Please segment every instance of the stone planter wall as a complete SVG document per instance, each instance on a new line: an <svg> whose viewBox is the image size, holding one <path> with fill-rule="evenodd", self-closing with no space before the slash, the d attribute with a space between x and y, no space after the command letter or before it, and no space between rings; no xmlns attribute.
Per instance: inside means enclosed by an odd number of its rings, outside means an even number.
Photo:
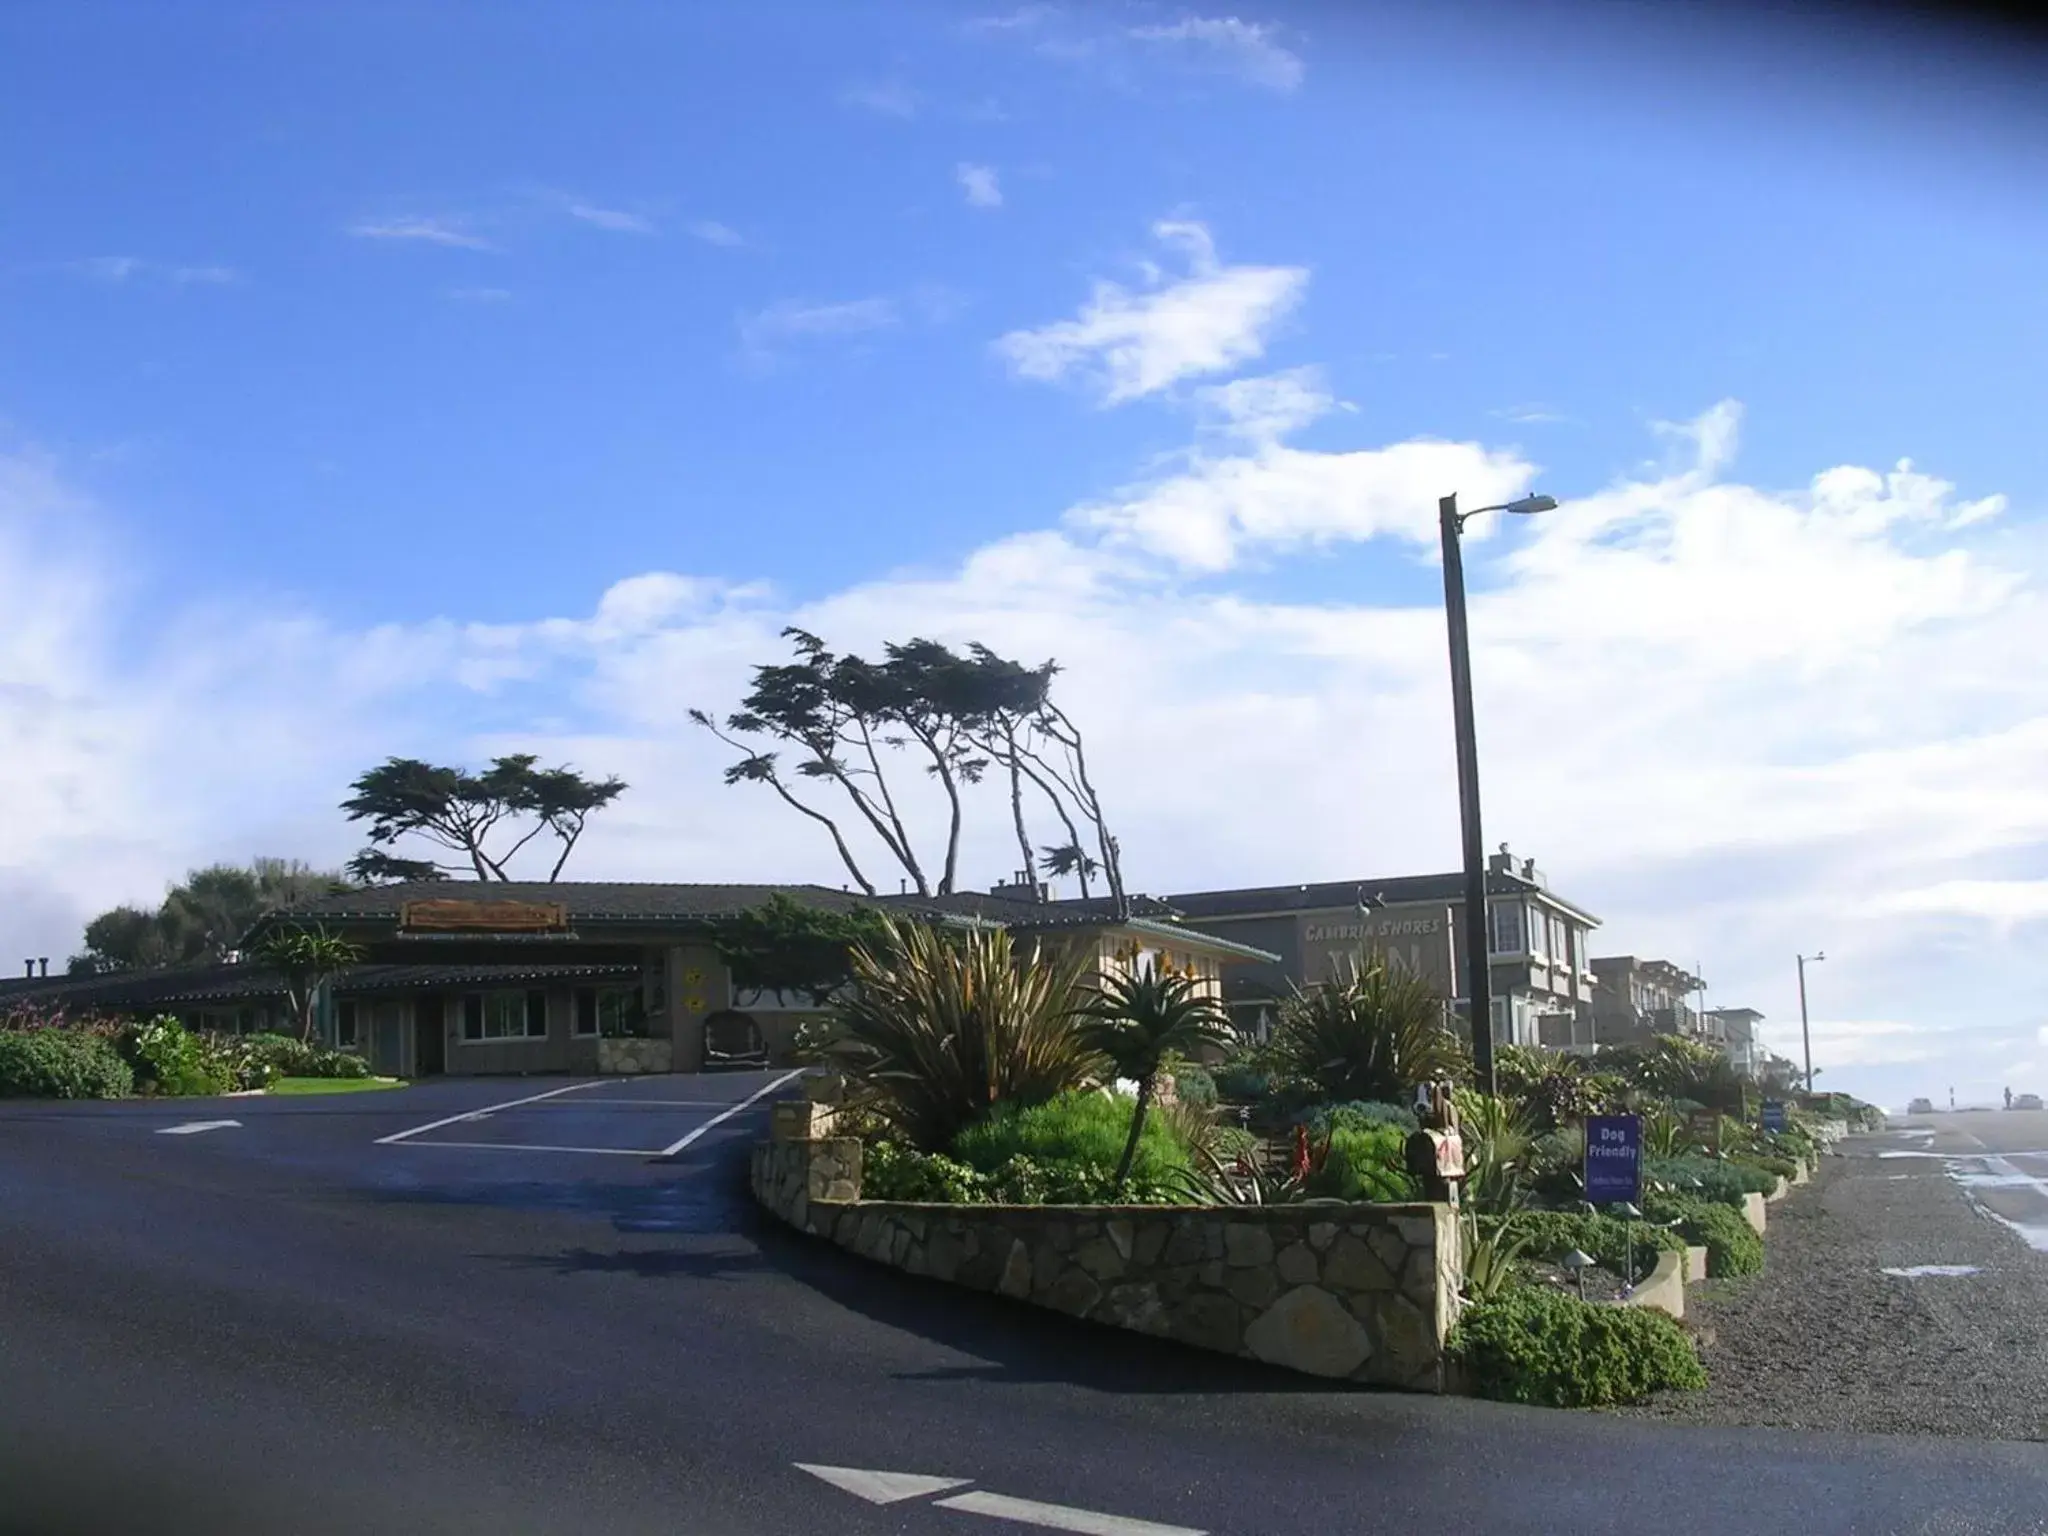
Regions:
<svg viewBox="0 0 2048 1536"><path fill-rule="evenodd" d="M673 1043L666 1039L623 1037L608 1037L597 1040L597 1071L607 1074L667 1073L672 1070Z"/></svg>
<svg viewBox="0 0 2048 1536"><path fill-rule="evenodd" d="M1010 1297L1084 1319L1318 1375L1429 1392L1448 1390L1443 1344L1455 1315L1463 1267L1456 1219L1448 1205L1301 1205L1258 1208L1088 1207L1003 1207L859 1201L860 1142L846 1138L772 1141L754 1149L753 1188L760 1203L790 1225L907 1272Z"/></svg>

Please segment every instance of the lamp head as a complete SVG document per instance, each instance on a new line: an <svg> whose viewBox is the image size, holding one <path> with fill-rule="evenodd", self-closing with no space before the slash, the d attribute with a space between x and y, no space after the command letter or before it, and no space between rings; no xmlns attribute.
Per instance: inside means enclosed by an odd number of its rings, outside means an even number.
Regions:
<svg viewBox="0 0 2048 1536"><path fill-rule="evenodd" d="M1550 511L1555 509L1557 505L1555 498L1545 494L1532 494L1503 505L1502 510L1515 515L1531 515Z"/></svg>

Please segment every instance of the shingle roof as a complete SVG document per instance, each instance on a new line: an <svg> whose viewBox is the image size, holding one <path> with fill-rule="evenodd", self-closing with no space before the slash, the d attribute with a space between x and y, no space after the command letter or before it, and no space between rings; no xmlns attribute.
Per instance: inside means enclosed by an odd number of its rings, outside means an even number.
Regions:
<svg viewBox="0 0 2048 1536"><path fill-rule="evenodd" d="M281 976L266 967L242 964L215 964L87 978L49 978L36 992L16 988L10 1000L85 1009L100 1008L114 1010L163 1004L218 1002L282 996L285 988ZM359 965L336 974L333 985L337 994L437 987L511 985L550 981L593 980L635 976L638 968L624 964L407 965Z"/></svg>
<svg viewBox="0 0 2048 1536"><path fill-rule="evenodd" d="M1193 920L1354 906L1361 898L1382 899L1389 904L1431 901L1460 902L1464 895L1464 876L1460 871L1435 874L1168 894L1163 900L1184 917ZM1509 896L1537 893L1594 924L1600 920L1539 883L1514 874L1490 870L1486 881L1489 895Z"/></svg>
<svg viewBox="0 0 2048 1536"><path fill-rule="evenodd" d="M656 922L727 917L758 906L777 893L811 904L841 910L872 898L823 886L602 882L515 882L431 881L365 887L321 897L266 916L258 928L280 916L303 922L399 919L407 902L423 900L469 899L562 904L572 924Z"/></svg>

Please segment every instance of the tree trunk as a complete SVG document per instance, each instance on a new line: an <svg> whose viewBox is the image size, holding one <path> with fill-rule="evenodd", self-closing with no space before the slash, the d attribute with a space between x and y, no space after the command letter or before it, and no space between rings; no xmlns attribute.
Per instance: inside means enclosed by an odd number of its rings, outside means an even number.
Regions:
<svg viewBox="0 0 2048 1536"><path fill-rule="evenodd" d="M1119 1193L1124 1188L1138 1149L1146 1116L1153 1090L1154 1074L1147 1074L1139 1080L1130 1131L1114 1177L1114 1187Z"/></svg>
<svg viewBox="0 0 2048 1536"><path fill-rule="evenodd" d="M1025 883L1036 890L1036 864L1028 833L1022 806L1022 769L1017 757L1014 724L1006 727L1007 750L1004 756L1010 779L1010 793L1014 829L1019 842L1020 852L1023 861L1020 872Z"/></svg>

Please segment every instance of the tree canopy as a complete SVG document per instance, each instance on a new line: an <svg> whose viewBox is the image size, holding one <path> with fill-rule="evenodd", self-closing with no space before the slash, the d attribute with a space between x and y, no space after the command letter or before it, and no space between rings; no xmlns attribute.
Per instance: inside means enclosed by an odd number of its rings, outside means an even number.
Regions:
<svg viewBox="0 0 2048 1536"><path fill-rule="evenodd" d="M724 773L726 784L761 783L827 834L854 884L871 896L878 890L854 844L873 841L919 895L949 894L959 887L959 858L969 793L996 769L1002 777L1024 882L1035 885L1040 873L1077 877L1084 897L1099 874L1119 904L1124 896L1119 850L1090 774L1081 732L1051 696L1058 664L1024 665L974 641L963 654L925 637L885 644L881 661L834 652L815 634L789 627L794 660L756 666L751 691L721 722L705 709L691 709L691 719L741 754ZM915 828L902 781L906 771L929 778L941 791L943 828ZM1030 830L1033 813L1051 816L1060 829L1055 841L1035 848ZM820 805L840 804L837 816Z"/></svg>
<svg viewBox="0 0 2048 1536"><path fill-rule="evenodd" d="M534 753L498 756L482 774L395 756L360 776L352 784L355 793L341 804L351 821L369 821L369 846L349 862L349 872L364 883L445 879L464 872L479 880L510 881L509 862L544 832L553 836L558 852L545 879L557 880L592 813L612 803L627 787L623 780L587 778L566 767L539 769ZM386 851L408 837L457 856L453 862L403 856Z"/></svg>
<svg viewBox="0 0 2048 1536"><path fill-rule="evenodd" d="M101 913L85 925L83 951L71 957L68 968L72 975L90 975L224 959L240 938L264 913L348 888L341 872L316 870L301 861L259 857L246 866L219 864L192 871L170 890L155 910L125 904Z"/></svg>
<svg viewBox="0 0 2048 1536"><path fill-rule="evenodd" d="M821 1008L851 979L854 946L879 942L887 932L882 914L874 908L859 905L846 912L831 911L798 902L778 892L760 906L717 924L714 939L737 992L771 991L802 995Z"/></svg>

